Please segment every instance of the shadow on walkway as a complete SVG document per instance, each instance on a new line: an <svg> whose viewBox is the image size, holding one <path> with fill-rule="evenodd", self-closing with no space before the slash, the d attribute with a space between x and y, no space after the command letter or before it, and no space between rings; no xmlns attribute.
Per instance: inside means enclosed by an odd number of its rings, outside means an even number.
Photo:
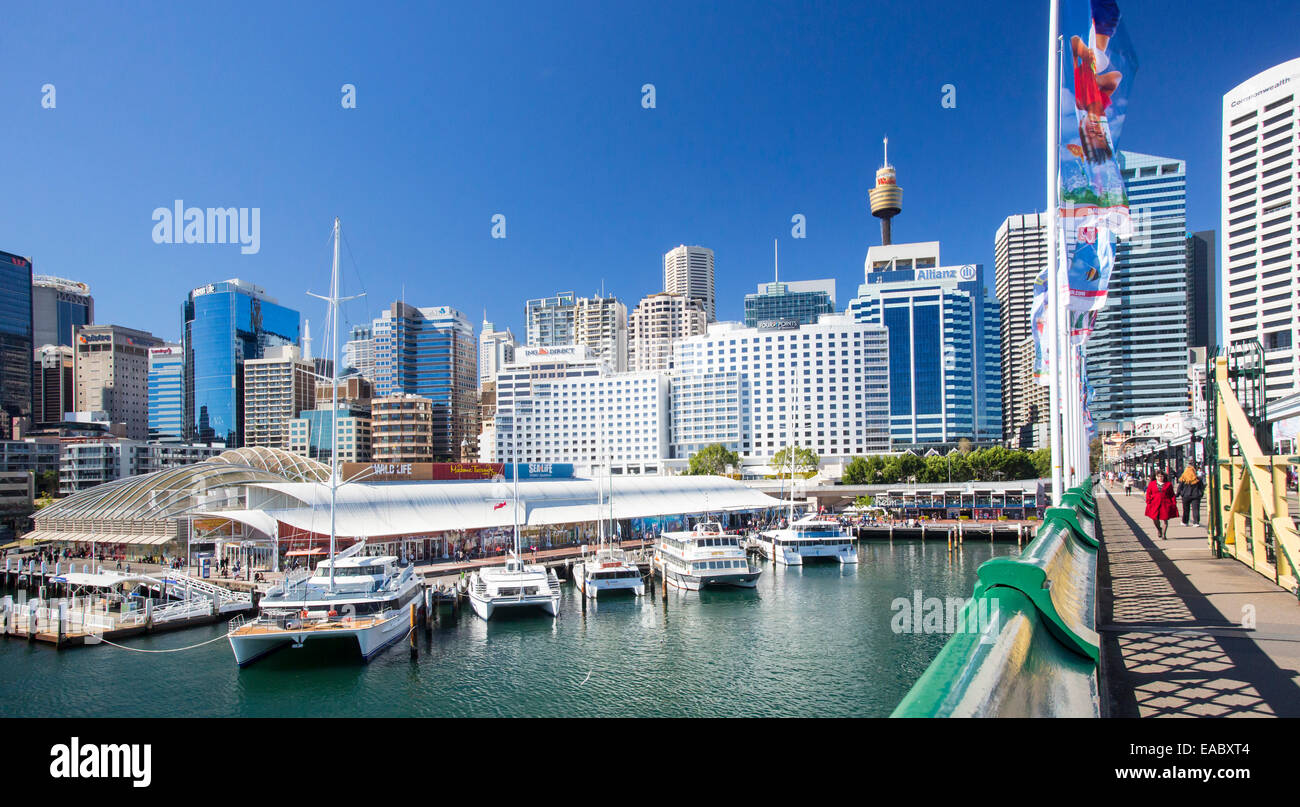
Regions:
<svg viewBox="0 0 1300 807"><path fill-rule="evenodd" d="M1300 609L1295 596L1233 559L1212 559L1203 529L1171 525L1168 541L1154 541L1146 534L1142 497L1110 496L1103 492L1097 497L1103 538L1099 560L1098 623L1101 636L1101 673L1104 695L1103 714L1114 717L1185 716L1300 716ZM1242 626L1247 616L1254 619L1253 630Z"/></svg>

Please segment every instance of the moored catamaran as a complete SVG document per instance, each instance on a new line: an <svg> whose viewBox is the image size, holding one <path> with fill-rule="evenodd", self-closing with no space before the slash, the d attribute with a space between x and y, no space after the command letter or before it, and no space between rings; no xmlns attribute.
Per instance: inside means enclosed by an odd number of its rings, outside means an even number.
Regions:
<svg viewBox="0 0 1300 807"><path fill-rule="evenodd" d="M411 629L411 609L418 606L422 586L411 565L394 556L361 557L366 543L363 537L342 553L336 551L337 538L335 524L337 490L340 485L337 444L337 429L333 427L330 469L330 538L329 559L317 565L314 573L302 573L271 589L261 602L259 617L246 621L237 616L229 625L228 638L238 664L242 667L284 646L302 647L307 641L342 640L355 642L363 659L369 659L401 638ZM311 295L330 302L333 366L338 367L338 305L345 299L338 296L340 222L334 219L334 246L330 297ZM338 393L336 371L332 371L333 411L338 414Z"/></svg>

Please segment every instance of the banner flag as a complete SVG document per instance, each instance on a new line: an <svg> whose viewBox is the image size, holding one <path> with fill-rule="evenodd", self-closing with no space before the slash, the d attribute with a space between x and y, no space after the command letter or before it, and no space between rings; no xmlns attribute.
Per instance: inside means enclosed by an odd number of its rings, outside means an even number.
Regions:
<svg viewBox="0 0 1300 807"><path fill-rule="evenodd" d="M1132 227L1128 199L1118 160L1117 142L1127 113L1129 89L1138 64L1123 26L1117 0L1062 0L1062 35L1072 68L1062 72L1059 159L1060 191L1060 217L1069 254L1069 310L1074 314L1094 313L1104 307L1114 263L1115 240L1131 236ZM1088 340L1095 318L1071 318L1071 341L1080 344Z"/></svg>

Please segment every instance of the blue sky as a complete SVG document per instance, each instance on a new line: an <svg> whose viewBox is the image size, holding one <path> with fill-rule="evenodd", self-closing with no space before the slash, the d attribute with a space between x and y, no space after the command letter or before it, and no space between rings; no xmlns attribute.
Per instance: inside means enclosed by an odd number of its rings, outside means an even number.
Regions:
<svg viewBox="0 0 1300 807"><path fill-rule="evenodd" d="M8 113L0 143L7 193L0 195L0 249L34 257L36 270L90 283L100 321L139 327L171 340L179 335L179 305L189 288L234 276L256 283L321 326L322 306L304 294L327 286L331 217L344 220L346 289L369 295L348 307L347 321L364 322L400 295L416 305L450 305L522 332L524 299L566 291L615 293L630 305L662 286L661 253L680 243L709 245L717 254L718 318L740 319L744 294L772 276L772 238L780 238L783 279L836 278L841 307L857 290L866 249L880 239L866 202L886 133L904 194L904 212L894 221L894 241L941 240L945 264L982 263L992 277L994 232L1005 215L1042 209L1045 2L970 4L964 2L707 4L661 2L535 3L408 7L394 3L12 4L5 12L0 104ZM1218 229L1220 100L1226 90L1263 69L1296 56L1300 5L1274 2L1215 3L1129 0L1125 18L1141 62L1120 147L1188 160L1189 229ZM155 245L151 212L178 199L189 205L261 208L261 252L243 256L236 245ZM357 87L357 109L342 109L340 86ZM490 238L492 215L506 215L507 238ZM55 84L57 108L41 108L41 85ZM655 84L656 109L641 108L641 86ZM792 239L790 218L807 217L807 238ZM956 85L956 109L941 107L942 85Z"/></svg>

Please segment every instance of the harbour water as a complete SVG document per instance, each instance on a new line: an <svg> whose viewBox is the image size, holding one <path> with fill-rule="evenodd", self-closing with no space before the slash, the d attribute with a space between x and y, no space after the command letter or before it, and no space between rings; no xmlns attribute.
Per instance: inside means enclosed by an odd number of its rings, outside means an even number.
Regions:
<svg viewBox="0 0 1300 807"><path fill-rule="evenodd" d="M587 604L567 582L558 619L532 615L482 621L464 607L458 619L434 628L431 639L419 630L419 659L412 662L406 645L394 646L366 665L345 647L285 649L240 671L225 640L177 653L136 653L105 645L59 651L45 645L0 638L0 716L252 716L887 716L947 640L946 634L896 634L890 629L895 598L969 597L978 565L992 556L1016 553L1015 544L971 541L950 555L941 541L860 544L858 566L810 565L800 569L766 565L757 589L692 593L670 590L668 598L627 598ZM126 640L130 647L152 650L180 648L225 635L224 624Z"/></svg>

